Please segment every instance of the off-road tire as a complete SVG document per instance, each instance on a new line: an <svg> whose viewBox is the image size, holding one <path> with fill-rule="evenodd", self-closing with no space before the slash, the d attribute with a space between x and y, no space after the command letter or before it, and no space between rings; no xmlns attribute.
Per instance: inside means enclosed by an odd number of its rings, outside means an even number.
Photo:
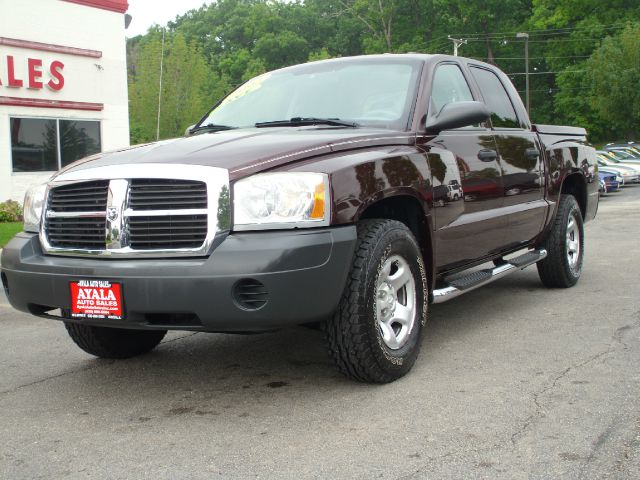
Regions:
<svg viewBox="0 0 640 480"><path fill-rule="evenodd" d="M150 352L159 344L166 334L166 330L139 330L101 327L85 325L69 322L65 322L65 326L70 337L82 350L97 357L112 359L124 359Z"/></svg>
<svg viewBox="0 0 640 480"><path fill-rule="evenodd" d="M419 353L423 328L426 324L428 295L426 273L419 246L411 232L403 223L394 220L378 219L369 219L358 222L358 236L352 264L343 295L336 313L323 324L329 355L340 372L354 380L372 383L389 383L405 375L412 367ZM383 341L376 315L376 286L381 269L386 259L393 255L400 255L409 265L415 285L416 317L406 343L396 351L388 348Z"/></svg>
<svg viewBox="0 0 640 480"><path fill-rule="evenodd" d="M584 255L584 230L582 214L575 198L571 195L561 195L557 212L550 230L540 247L547 250L547 258L537 263L537 267L540 279L545 286L551 288L567 288L576 284L581 274ZM567 253L567 226L572 216L579 232L579 254L575 266L571 266Z"/></svg>

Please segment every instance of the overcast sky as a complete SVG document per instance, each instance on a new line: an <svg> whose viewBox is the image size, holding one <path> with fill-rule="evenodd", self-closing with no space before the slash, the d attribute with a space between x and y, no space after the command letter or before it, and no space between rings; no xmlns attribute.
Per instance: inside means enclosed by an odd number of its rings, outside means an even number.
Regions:
<svg viewBox="0 0 640 480"><path fill-rule="evenodd" d="M144 34L151 25L156 24L163 26L170 20L174 20L177 15L183 14L191 9L198 8L204 4L209 4L212 0L182 0L176 1L154 0L129 0L129 7L128 12L132 17L132 21L126 32L126 37L133 37L137 35Z"/></svg>

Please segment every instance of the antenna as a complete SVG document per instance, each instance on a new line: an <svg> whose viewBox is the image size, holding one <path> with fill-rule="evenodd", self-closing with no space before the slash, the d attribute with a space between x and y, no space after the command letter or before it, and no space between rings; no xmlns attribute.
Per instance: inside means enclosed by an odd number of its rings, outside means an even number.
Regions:
<svg viewBox="0 0 640 480"><path fill-rule="evenodd" d="M157 123L156 140L159 140L160 127L161 105L162 92L163 70L164 44L165 44L165 28L163 28L162 37L162 44L161 55L160 70L159 85L158 106Z"/></svg>

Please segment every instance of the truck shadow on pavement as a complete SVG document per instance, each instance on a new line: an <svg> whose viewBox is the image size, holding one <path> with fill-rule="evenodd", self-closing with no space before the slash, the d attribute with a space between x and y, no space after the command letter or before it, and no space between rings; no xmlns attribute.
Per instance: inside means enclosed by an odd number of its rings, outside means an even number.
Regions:
<svg viewBox="0 0 640 480"><path fill-rule="evenodd" d="M300 394L307 390L317 393L323 390L371 388L348 380L334 370L325 350L322 332L301 327L254 335L216 334L184 332L171 332L159 347L152 353L124 361L88 360L83 369L82 382L85 391L105 388L105 382L126 391L126 395L135 397L137 392L159 390L164 395L180 392L199 392L205 398L212 399L218 395L231 396L235 393L264 392L276 390L295 390ZM422 351L412 372L400 382L430 370L432 365L447 362L447 347L460 341L463 336L472 345L476 333L495 325L498 329L501 323L507 323L510 314L517 314L518 305L513 296L543 294L547 291L538 282L534 272L524 272L467 294L450 303L431 306L428 323L423 340ZM502 308L495 309L499 301Z"/></svg>

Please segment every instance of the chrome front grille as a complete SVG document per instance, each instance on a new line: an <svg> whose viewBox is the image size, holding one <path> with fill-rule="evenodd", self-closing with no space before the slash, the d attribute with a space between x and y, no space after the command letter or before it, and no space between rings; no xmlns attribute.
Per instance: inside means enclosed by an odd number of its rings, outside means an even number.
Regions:
<svg viewBox="0 0 640 480"><path fill-rule="evenodd" d="M109 181L96 181L62 186L51 190L49 196L49 209L54 212L81 212L106 211Z"/></svg>
<svg viewBox="0 0 640 480"><path fill-rule="evenodd" d="M199 209L207 207L207 195L206 184L200 181L180 180L138 179L132 179L130 186L130 190L129 207L135 210L156 210Z"/></svg>
<svg viewBox="0 0 640 480"><path fill-rule="evenodd" d="M228 172L220 168L185 165L121 165L117 167L100 167L62 174L49 184L40 238L44 249L47 253L61 255L135 257L192 256L207 254L216 235L228 231L230 223ZM122 178L124 172L128 177Z"/></svg>
<svg viewBox="0 0 640 480"><path fill-rule="evenodd" d="M93 250L105 249L105 240L106 220L104 216L101 218L97 217L59 218L48 218L46 228L48 236L49 242L52 246L60 248L77 248Z"/></svg>
<svg viewBox="0 0 640 480"><path fill-rule="evenodd" d="M154 216L132 217L129 220L130 247L141 250L163 248L194 248L203 244L207 234L207 215L194 215L178 216L167 215L163 216Z"/></svg>

